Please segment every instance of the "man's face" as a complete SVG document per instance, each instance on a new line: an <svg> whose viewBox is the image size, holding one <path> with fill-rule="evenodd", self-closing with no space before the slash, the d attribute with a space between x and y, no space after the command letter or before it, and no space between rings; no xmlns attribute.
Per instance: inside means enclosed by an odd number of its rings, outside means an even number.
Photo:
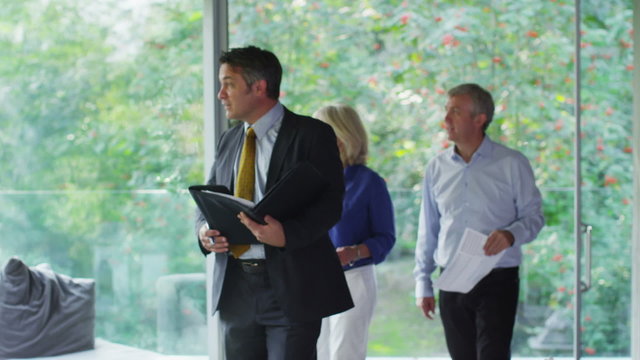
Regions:
<svg viewBox="0 0 640 360"><path fill-rule="evenodd" d="M221 86L218 96L225 108L227 118L253 123L257 120L253 114L256 108L255 103L258 99L254 86L248 86L241 74L241 69L235 69L227 64L222 64L219 73L219 79Z"/></svg>
<svg viewBox="0 0 640 360"><path fill-rule="evenodd" d="M455 143L463 143L473 139L482 134L482 123L483 125L482 115L474 115L474 108L472 100L468 95L457 95L449 98L445 108L446 112L444 122L448 135L449 140Z"/></svg>

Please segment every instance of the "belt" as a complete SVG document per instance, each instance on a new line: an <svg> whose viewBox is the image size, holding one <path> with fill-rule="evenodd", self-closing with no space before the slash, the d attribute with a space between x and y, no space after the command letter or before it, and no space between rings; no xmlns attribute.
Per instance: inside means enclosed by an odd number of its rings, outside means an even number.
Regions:
<svg viewBox="0 0 640 360"><path fill-rule="evenodd" d="M240 266L243 272L248 273L262 273L266 271L265 263L265 259L234 259Z"/></svg>
<svg viewBox="0 0 640 360"><path fill-rule="evenodd" d="M494 268L489 272L494 274L496 273L509 272L513 272L513 271L517 272L519 271L519 267L517 266L513 267L501 268ZM439 267L440 271L440 273L444 272L445 268L443 267Z"/></svg>

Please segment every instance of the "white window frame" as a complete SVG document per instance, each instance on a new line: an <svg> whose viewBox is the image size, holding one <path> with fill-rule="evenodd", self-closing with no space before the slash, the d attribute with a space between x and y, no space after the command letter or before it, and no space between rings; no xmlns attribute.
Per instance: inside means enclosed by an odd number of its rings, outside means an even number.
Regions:
<svg viewBox="0 0 640 360"><path fill-rule="evenodd" d="M205 148L203 173L205 177L204 181L206 182L210 167L214 159L217 142L222 132L229 126L222 108L221 102L217 101L217 96L220 86L217 80L217 70L219 66L219 58L223 50L228 49L228 0L203 0L203 47L204 115L204 144ZM209 359L221 360L225 359L221 330L220 332L218 315L213 315L214 310L211 305L211 295L214 256L207 256L206 264L207 308L207 323L209 344L208 349Z"/></svg>

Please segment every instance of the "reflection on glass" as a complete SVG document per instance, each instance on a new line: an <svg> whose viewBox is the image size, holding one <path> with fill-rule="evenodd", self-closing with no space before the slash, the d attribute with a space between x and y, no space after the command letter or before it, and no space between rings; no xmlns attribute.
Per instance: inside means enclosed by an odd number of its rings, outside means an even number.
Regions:
<svg viewBox="0 0 640 360"><path fill-rule="evenodd" d="M172 354L206 354L204 261L195 244L192 227L194 205L185 190L188 185L202 181L202 0L128 2L105 0L90 2L75 0L27 0L3 4L1 53L6 55L0 65L0 136L2 140L0 191L0 260L3 265L10 256L18 256L31 266L47 262L58 273L76 277L94 278L96 282L96 336L114 342Z"/></svg>
<svg viewBox="0 0 640 360"><path fill-rule="evenodd" d="M0 65L0 262L15 255L32 265L47 261L59 273L97 279L97 337L167 353L204 353L201 341L204 321L203 259L194 244L191 218L194 206L182 189L202 181L202 0L138 1L23 0L3 4L0 50L5 55ZM282 102L295 111L309 114L329 102L350 102L363 116L372 139L370 166L385 177L392 192L396 213L398 242L388 261L379 267L380 297L369 345L369 356L436 356L446 354L440 322L423 320L414 305L411 273L421 179L427 160L451 144L440 127L445 89L464 80L486 84L496 96L499 107L489 135L528 154L544 196L547 225L536 241L524 249L526 261L522 267L521 304L513 346L519 357L566 354L573 293L573 58L573 9L569 1L523 2L518 0L466 2L454 1L370 1L366 2L314 1L273 2L234 0L230 2L230 46L254 44L275 50L285 67ZM584 221L594 226L594 287L585 296L583 340L585 356L629 356L630 246L631 220L631 134L632 4L630 0L603 2L583 0L583 173ZM555 334L555 343L545 339L545 334Z"/></svg>
<svg viewBox="0 0 640 360"><path fill-rule="evenodd" d="M521 269L521 300L512 349L515 356L558 356L570 353L572 346L573 266L574 116L574 9L572 1L523 2L518 0L494 1L398 1L376 0L364 2L322 1L264 2L248 0L229 1L230 47L253 44L273 50L285 66L281 102L295 111L308 114L329 103L345 102L357 108L371 135L370 166L384 176L392 193L396 215L398 241L388 260L377 268L380 288L379 305L371 328L369 356L439 356L447 354L440 322L423 320L414 305L412 269L421 181L426 162L441 150L452 146L441 126L447 89L462 82L475 82L486 86L493 93L497 103L495 120L488 131L492 138L525 153L533 165L537 182L544 195L544 209L547 225L535 241L524 248L525 261ZM585 297L583 338L585 355L608 356L628 356L630 349L629 299L630 289L631 171L631 125L632 1L620 0L603 5L602 1L582 1L583 121L584 222L594 225L594 287Z"/></svg>

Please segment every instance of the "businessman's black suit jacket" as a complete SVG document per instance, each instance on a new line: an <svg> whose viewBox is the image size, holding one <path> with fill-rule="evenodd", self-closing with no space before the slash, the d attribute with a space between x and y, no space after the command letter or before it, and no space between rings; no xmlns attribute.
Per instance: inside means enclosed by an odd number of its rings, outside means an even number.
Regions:
<svg viewBox="0 0 640 360"><path fill-rule="evenodd" d="M314 203L310 204L291 219L281 219L286 238L286 246L282 248L265 245L266 266L272 286L287 317L293 321L311 321L353 308L352 301L339 260L327 232L340 219L344 189L343 171L336 144L336 137L330 126L318 120L295 114L285 108L282 124L275 143L268 170L266 191L298 162L307 161L314 165L327 179L330 184ZM233 193L235 159L243 140L243 123L223 132L219 142L208 184L226 185ZM224 289L225 270L227 265L228 254L215 254L212 300L213 309L217 309L221 293ZM196 222L196 232L206 222L200 213ZM205 255L210 253L200 246Z"/></svg>

